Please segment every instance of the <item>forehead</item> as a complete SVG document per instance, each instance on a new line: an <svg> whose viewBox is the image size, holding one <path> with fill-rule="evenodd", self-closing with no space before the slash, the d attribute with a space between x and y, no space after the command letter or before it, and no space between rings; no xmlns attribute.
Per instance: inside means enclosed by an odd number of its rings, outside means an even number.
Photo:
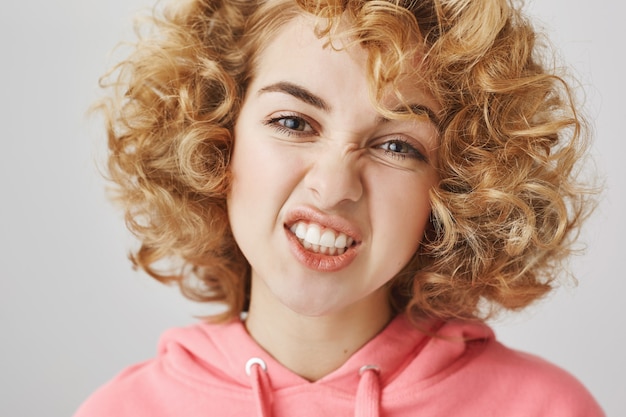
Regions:
<svg viewBox="0 0 626 417"><path fill-rule="evenodd" d="M367 64L367 51L357 44L350 46L347 39L340 34L334 34L332 38L326 37L320 37L316 35L316 21L313 17L306 15L300 15L285 23L264 46L257 56L254 72L256 77L271 77L276 74L299 73L301 78L310 78L322 73L327 73L340 67L357 75L364 75Z"/></svg>
<svg viewBox="0 0 626 417"><path fill-rule="evenodd" d="M315 89L325 90L337 94L343 91L360 92L353 100L363 100L372 101L372 97L377 97L376 102L386 108L398 108L400 103L406 101L411 102L416 101L426 103L438 112L439 106L425 89L418 68L414 67L415 59L404 62L405 69L399 75L393 88L387 85L384 90L377 91L377 84L371 72L372 62L371 51L350 37L351 30L350 23L343 20L337 24L328 36L317 36L318 28L328 24L325 20L301 13L288 21L275 31L272 36L257 53L252 71L253 84L280 82L286 77L299 84L306 84ZM395 89L394 94L389 92Z"/></svg>

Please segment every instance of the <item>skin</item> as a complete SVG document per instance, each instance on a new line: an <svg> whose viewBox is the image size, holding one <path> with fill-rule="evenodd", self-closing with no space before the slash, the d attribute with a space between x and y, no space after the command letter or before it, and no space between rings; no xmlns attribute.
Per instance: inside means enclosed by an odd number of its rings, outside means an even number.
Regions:
<svg viewBox="0 0 626 417"><path fill-rule="evenodd" d="M419 246L430 214L429 191L438 181L435 165L438 137L434 123L425 117L388 120L380 115L370 101L365 70L368 53L357 45L338 51L327 47L327 39L318 39L314 34L313 22L303 16L285 25L261 54L235 127L235 142L231 165L233 179L228 198L229 217L235 238L251 266L251 301L246 326L250 334L262 347L293 372L309 380L316 380L338 368L357 350L384 328L392 317L385 285L407 264ZM319 224L321 228L346 233L354 242L342 256L318 255L306 250L290 228L296 223ZM413 87L401 91L406 100L419 111L436 112L439 108L423 90ZM384 103L394 109L401 104L389 96Z"/></svg>

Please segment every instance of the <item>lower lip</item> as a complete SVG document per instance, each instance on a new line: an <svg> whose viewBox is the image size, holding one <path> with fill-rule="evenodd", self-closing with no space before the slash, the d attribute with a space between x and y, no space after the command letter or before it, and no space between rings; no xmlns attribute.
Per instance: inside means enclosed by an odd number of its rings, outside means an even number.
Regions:
<svg viewBox="0 0 626 417"><path fill-rule="evenodd" d="M301 264L310 269L322 272L332 272L340 270L350 265L357 255L357 251L354 245L346 250L342 255L337 255L331 256L306 250L301 244L299 240L287 227L285 230L289 243L289 247L291 252Z"/></svg>

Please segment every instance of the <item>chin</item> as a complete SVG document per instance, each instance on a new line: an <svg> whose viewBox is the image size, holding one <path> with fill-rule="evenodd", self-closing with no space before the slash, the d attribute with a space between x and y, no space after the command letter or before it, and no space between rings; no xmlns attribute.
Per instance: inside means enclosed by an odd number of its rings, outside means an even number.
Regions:
<svg viewBox="0 0 626 417"><path fill-rule="evenodd" d="M336 314L348 308L350 304L349 302L340 302L332 300L328 295L320 295L312 296L310 293L303 295L303 298L299 297L293 297L285 298L280 301L285 307L298 315L305 317L316 318L332 315Z"/></svg>

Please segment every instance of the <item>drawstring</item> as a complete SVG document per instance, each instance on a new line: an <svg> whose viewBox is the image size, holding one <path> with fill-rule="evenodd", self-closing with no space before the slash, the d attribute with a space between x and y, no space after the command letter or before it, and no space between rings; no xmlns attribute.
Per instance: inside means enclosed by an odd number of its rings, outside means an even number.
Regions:
<svg viewBox="0 0 626 417"><path fill-rule="evenodd" d="M252 358L247 361L245 367L246 373L250 378L256 406L258 417L270 417L271 389L269 379L267 373L267 367L264 361L259 358Z"/></svg>
<svg viewBox="0 0 626 417"><path fill-rule="evenodd" d="M374 365L365 365L359 369L360 379L359 384L357 389L355 409L355 417L379 417L380 409L380 398L381 394L380 389L380 382L379 375L380 369Z"/></svg>
<svg viewBox="0 0 626 417"><path fill-rule="evenodd" d="M355 417L379 417L380 413L380 399L381 395L379 374L380 370L376 365L365 365L359 369L360 378L356 394ZM246 374L250 377L258 417L270 417L271 399L271 388L269 378L267 374L267 367L264 361L258 358L251 358L245 365Z"/></svg>

